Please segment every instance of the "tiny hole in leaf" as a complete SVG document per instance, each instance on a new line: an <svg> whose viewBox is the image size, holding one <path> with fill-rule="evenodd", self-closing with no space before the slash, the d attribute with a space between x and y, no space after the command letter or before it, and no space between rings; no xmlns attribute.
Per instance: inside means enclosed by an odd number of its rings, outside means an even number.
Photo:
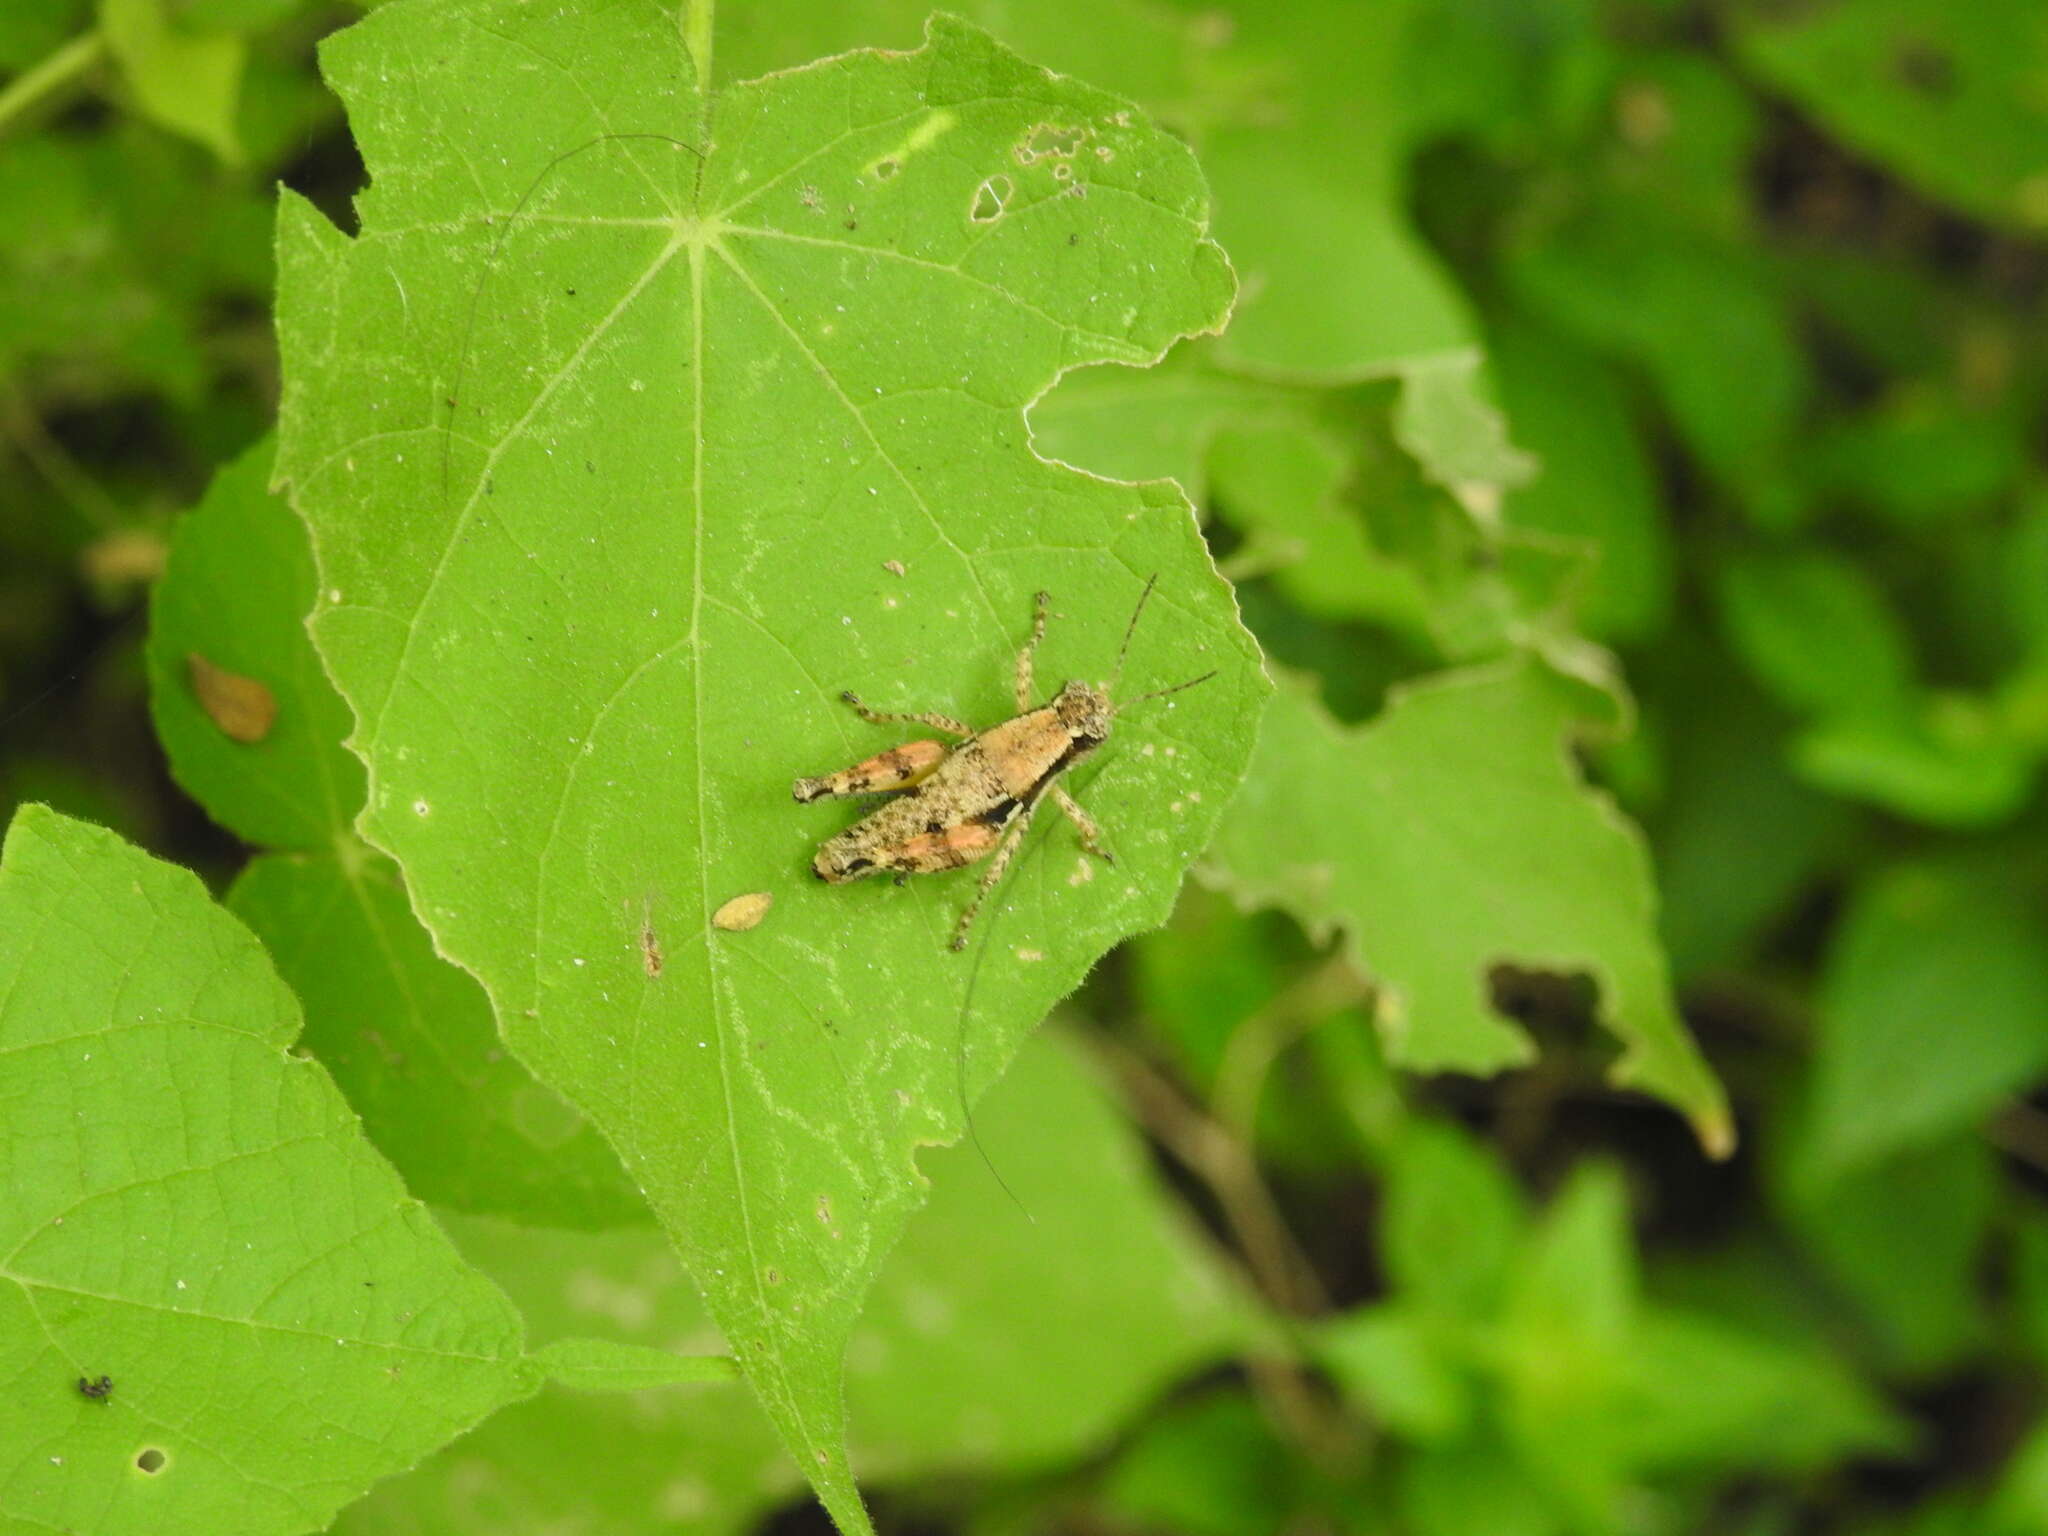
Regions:
<svg viewBox="0 0 2048 1536"><path fill-rule="evenodd" d="M135 1464L144 1474L154 1475L158 1473L167 1465L168 1459L164 1451L155 1447L146 1447L136 1457Z"/></svg>
<svg viewBox="0 0 2048 1536"><path fill-rule="evenodd" d="M1599 1004L1599 989L1593 977L1583 972L1557 972L1502 963L1490 967L1487 976L1490 1000L1495 1010L1537 1033L1540 1038L1555 1038L1566 1032L1583 1029L1593 1019Z"/></svg>
<svg viewBox="0 0 2048 1536"><path fill-rule="evenodd" d="M969 215L971 221L978 223L990 223L1000 218L1015 187L1007 176L998 175L986 179L977 187Z"/></svg>

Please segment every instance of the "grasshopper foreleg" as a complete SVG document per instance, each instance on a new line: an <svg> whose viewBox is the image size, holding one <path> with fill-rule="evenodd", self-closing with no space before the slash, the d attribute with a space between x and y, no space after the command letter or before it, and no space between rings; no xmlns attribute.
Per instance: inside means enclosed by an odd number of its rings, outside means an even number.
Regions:
<svg viewBox="0 0 2048 1536"><path fill-rule="evenodd" d="M1051 797L1076 828L1084 851L1112 865L1116 862L1103 843L1099 827L1088 813L1061 786L1055 785L1050 790Z"/></svg>
<svg viewBox="0 0 2048 1536"><path fill-rule="evenodd" d="M849 690L842 693L841 698L866 722L872 724L908 723L919 724L964 739L975 734L971 728L951 716L937 712L880 712L869 709L853 691Z"/></svg>
<svg viewBox="0 0 2048 1536"><path fill-rule="evenodd" d="M1036 593L1033 623L1030 635L1017 656L1014 679L1014 697L1019 714L1029 711L1033 706L1034 684L1033 668L1035 651L1043 639L1047 625L1049 598L1049 592L1041 590Z"/></svg>

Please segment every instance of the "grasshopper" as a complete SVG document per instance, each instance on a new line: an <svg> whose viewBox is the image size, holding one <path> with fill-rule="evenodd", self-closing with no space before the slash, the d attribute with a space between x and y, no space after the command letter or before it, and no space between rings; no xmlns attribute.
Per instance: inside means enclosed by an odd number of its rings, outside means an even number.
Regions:
<svg viewBox="0 0 2048 1536"><path fill-rule="evenodd" d="M868 724L916 723L957 738L951 747L938 740L911 741L832 774L795 780L792 793L797 802L868 794L896 796L820 846L811 868L820 879L837 885L882 872L894 873L899 885L911 875L954 869L994 856L952 933L949 948L963 950L971 924L1016 853L1040 803L1049 797L1076 827L1084 851L1113 864L1096 824L1057 780L1105 744L1119 709L1189 688L1216 676L1215 671L1117 706L1111 697L1133 634L1157 578L1147 581L1125 631L1110 682L1100 687L1071 679L1045 704L1033 707L1033 658L1047 627L1049 594L1037 592L1031 632L1017 658L1014 677L1015 716L979 732L939 712L887 713L870 710L851 690L841 696Z"/></svg>

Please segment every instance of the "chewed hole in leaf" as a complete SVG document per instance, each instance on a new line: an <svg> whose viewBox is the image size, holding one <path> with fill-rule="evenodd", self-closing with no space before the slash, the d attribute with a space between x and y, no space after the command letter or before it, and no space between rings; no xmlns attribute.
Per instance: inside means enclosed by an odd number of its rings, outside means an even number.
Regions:
<svg viewBox="0 0 2048 1536"><path fill-rule="evenodd" d="M139 1451L135 1459L135 1465L144 1474L155 1476L168 1466L168 1456L162 1449L152 1446Z"/></svg>
<svg viewBox="0 0 2048 1536"><path fill-rule="evenodd" d="M969 212L970 221L977 223L991 223L1002 217L1015 186L1005 174L986 178L978 185Z"/></svg>
<svg viewBox="0 0 2048 1536"><path fill-rule="evenodd" d="M1014 157L1020 165L1028 167L1043 159L1069 160L1078 154L1081 148L1092 135L1092 130L1084 126L1068 126L1041 122L1035 125L1014 150Z"/></svg>
<svg viewBox="0 0 2048 1536"><path fill-rule="evenodd" d="M1496 1011L1545 1036L1585 1028L1591 1024L1599 1005L1599 988L1593 977L1583 971L1561 972L1504 963L1492 965L1487 974L1489 1000Z"/></svg>

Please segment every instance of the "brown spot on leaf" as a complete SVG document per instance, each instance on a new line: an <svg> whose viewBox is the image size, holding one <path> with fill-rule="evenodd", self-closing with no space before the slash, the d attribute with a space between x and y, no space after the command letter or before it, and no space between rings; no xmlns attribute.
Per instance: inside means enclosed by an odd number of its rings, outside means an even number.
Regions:
<svg viewBox="0 0 2048 1536"><path fill-rule="evenodd" d="M187 670L193 691L205 713L224 734L238 742L251 745L265 739L275 723L278 708L274 694L265 684L218 666L197 652L187 653Z"/></svg>

